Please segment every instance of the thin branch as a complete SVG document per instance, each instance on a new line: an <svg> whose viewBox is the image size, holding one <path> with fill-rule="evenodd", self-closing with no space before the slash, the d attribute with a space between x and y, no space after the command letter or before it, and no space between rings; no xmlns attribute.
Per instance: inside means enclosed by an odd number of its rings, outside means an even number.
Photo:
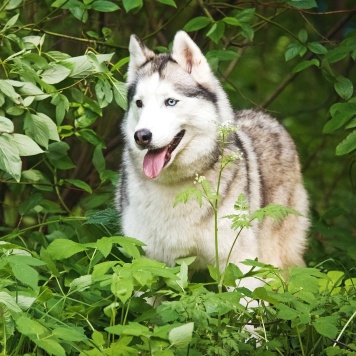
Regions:
<svg viewBox="0 0 356 356"><path fill-rule="evenodd" d="M73 41L85 43L89 44L94 47L97 45L101 45L117 49L123 49L127 50L128 48L127 46L112 44L110 44L104 41L87 39L88 38L82 38L71 36L42 29L37 29L29 27L20 27L19 30L25 30L25 31L41 33L56 37L67 39Z"/></svg>
<svg viewBox="0 0 356 356"><path fill-rule="evenodd" d="M265 108L269 106L284 90L299 74L301 72L297 72L297 73L290 74L289 76L285 78L270 96L270 97L265 100L261 105L259 105ZM336 24L335 25L324 37L329 38L335 35L350 19L354 14L356 12L352 12L347 15ZM310 52L305 56L305 60L307 60L311 59L314 55L314 53ZM272 24L274 24L273 21Z"/></svg>

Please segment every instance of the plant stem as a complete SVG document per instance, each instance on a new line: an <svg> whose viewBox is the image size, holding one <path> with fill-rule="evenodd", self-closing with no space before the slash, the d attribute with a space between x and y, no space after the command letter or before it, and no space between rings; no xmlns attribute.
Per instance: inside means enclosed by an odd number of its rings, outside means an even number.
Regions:
<svg viewBox="0 0 356 356"><path fill-rule="evenodd" d="M222 282L220 269L219 252L218 220L218 200L220 189L222 174L222 172L225 167L222 162L223 161L220 161L220 166L217 184L216 197L215 203L214 206L214 237L215 249L215 253L216 271L217 269L219 283L218 284L218 292L222 294ZM222 133L222 146L221 159L224 157L225 142L225 135L226 134Z"/></svg>
<svg viewBox="0 0 356 356"><path fill-rule="evenodd" d="M333 345L333 347L335 347L342 335L352 320L355 316L356 314L356 310L346 323L338 336Z"/></svg>
<svg viewBox="0 0 356 356"><path fill-rule="evenodd" d="M301 348L302 356L305 356L304 348L303 347L303 342L302 342L298 327L297 325L296 329L298 337L299 343Z"/></svg>
<svg viewBox="0 0 356 356"><path fill-rule="evenodd" d="M49 221L34 225L28 227L23 229L16 232L13 232L2 237L0 237L0 241L3 240L9 240L14 238L28 231L39 228L56 223L66 222L81 221L85 221L87 217L66 217L58 219Z"/></svg>

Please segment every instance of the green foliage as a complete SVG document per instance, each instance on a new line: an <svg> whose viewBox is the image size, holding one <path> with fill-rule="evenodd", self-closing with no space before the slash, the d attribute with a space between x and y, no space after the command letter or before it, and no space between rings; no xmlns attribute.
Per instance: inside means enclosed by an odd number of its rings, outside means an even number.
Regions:
<svg viewBox="0 0 356 356"><path fill-rule="evenodd" d="M102 355L351 355L356 353L355 335L355 203L356 101L354 92L356 49L356 32L352 18L353 1L282 0L274 3L263 1L256 7L249 3L158 0L137 1L115 0L5 0L0 5L0 341L2 354ZM201 275L191 278L189 268L195 257L183 259L171 268L142 256L142 243L133 237L122 237L113 199L120 154L119 124L127 106L124 79L128 57L127 47L129 35L135 33L161 51L167 51L174 33L182 28L189 32L200 45L213 69L220 77L234 105L239 108L255 106L270 110L280 118L296 140L304 164L305 180L311 194L313 210L313 225L307 258L308 268L298 268L283 272L257 261L246 261L249 271L244 275L236 265L229 264L222 274L216 266L209 266L207 282ZM235 206L236 214L229 216L237 235L255 219L273 218L277 221L295 212L286 207L268 206L249 215L244 197L239 196ZM176 203L183 203L192 198L209 203L217 215L220 189L198 175L196 184L177 198ZM252 276L266 281L265 286L252 291L236 286L236 280ZM242 156L225 151L222 156L221 169ZM229 126L221 129L222 149L228 141ZM259 307L251 309L244 305L255 300ZM159 303L156 309L145 298Z"/></svg>

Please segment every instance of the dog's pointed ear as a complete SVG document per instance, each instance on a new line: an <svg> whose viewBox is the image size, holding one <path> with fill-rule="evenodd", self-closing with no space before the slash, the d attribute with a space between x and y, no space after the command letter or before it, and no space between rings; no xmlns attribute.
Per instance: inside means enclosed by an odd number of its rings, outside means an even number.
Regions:
<svg viewBox="0 0 356 356"><path fill-rule="evenodd" d="M131 83L134 79L136 73L139 67L140 67L146 62L154 58L155 55L154 52L147 48L140 40L136 35L131 35L129 44L130 60L128 70L127 79L127 83Z"/></svg>
<svg viewBox="0 0 356 356"><path fill-rule="evenodd" d="M173 43L172 54L172 58L185 70L194 77L197 82L201 83L205 78L209 78L210 76L206 77L207 74L212 72L211 71L210 67L205 57L200 49L187 33L183 31L179 31L175 36Z"/></svg>

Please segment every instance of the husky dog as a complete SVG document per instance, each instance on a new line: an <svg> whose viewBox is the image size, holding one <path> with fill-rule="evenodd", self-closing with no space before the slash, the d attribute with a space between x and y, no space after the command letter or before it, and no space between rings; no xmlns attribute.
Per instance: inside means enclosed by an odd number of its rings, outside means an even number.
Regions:
<svg viewBox="0 0 356 356"><path fill-rule="evenodd" d="M131 36L129 47L130 57L127 80L128 96L128 109L122 126L125 142L120 182L117 191L116 203L121 215L123 231L125 235L137 238L146 244L145 250L148 257L173 265L178 257L197 256L193 266L194 270L203 269L215 263L214 230L214 216L211 206L205 201L201 207L193 197L185 204L173 205L177 195L192 186L196 175L205 176L215 188L218 179L220 167L221 145L218 126L232 121L238 128L225 149L225 153L241 152L243 158L233 162L224 169L221 177L218 226L219 232L219 259L221 270L225 267L236 233L231 228L231 221L223 217L234 213L234 203L241 192L245 195L251 213L272 203L292 207L302 215L288 215L282 222L275 224L268 218L262 223L243 230L234 247L229 261L238 264L246 259L256 259L283 268L293 265L302 265L306 239L308 204L307 194L303 186L298 156L292 139L278 122L266 114L249 110L234 112L219 82L212 72L206 59L199 48L185 32L181 31L175 35L171 54L156 54L145 46L135 35Z"/></svg>

